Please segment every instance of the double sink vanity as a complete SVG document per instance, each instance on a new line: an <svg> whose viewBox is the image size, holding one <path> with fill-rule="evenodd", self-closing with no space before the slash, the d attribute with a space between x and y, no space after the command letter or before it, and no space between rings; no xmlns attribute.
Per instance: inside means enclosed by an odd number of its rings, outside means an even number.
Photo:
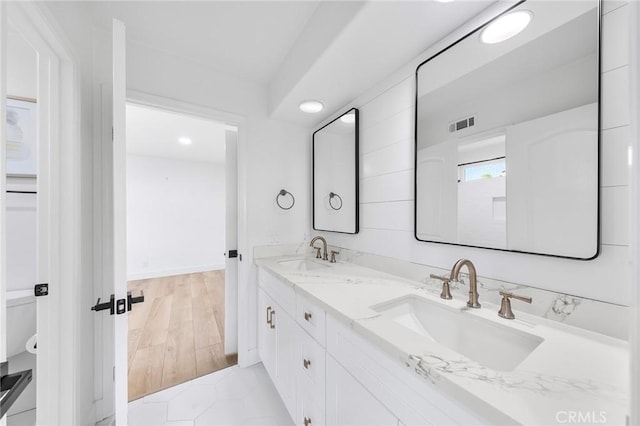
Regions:
<svg viewBox="0 0 640 426"><path fill-rule="evenodd" d="M478 294L479 308L467 307L467 294L454 293L451 299L442 298L437 288L349 262L316 259L314 250L304 254L255 257L259 287L259 352L269 374L296 424L310 425L397 424L560 424L579 414L582 424L624 424L628 406L628 345L623 341L518 311L514 304L515 320L499 317L500 306L485 301Z"/></svg>

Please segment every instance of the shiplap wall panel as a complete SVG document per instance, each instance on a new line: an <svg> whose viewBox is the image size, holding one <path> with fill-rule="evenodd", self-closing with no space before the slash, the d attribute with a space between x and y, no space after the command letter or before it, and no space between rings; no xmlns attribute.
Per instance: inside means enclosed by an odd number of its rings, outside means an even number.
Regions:
<svg viewBox="0 0 640 426"><path fill-rule="evenodd" d="M413 168L410 169L361 179L360 184L360 201L362 204L374 202L395 201L404 201L413 200L414 195Z"/></svg>
<svg viewBox="0 0 640 426"><path fill-rule="evenodd" d="M615 128L601 131L601 143L602 147L600 155L601 169L601 187L627 185L629 185L629 177L628 168L623 165L628 164L629 152L630 129L629 126Z"/></svg>
<svg viewBox="0 0 640 426"><path fill-rule="evenodd" d="M362 161L361 173L364 178L370 177L412 169L413 167L413 143L411 139L407 139L403 141L396 143L375 151L365 154L361 157Z"/></svg>
<svg viewBox="0 0 640 426"><path fill-rule="evenodd" d="M629 246L629 190L628 186L615 186L613 187L605 187L601 188L601 203L603 207L601 217L602 239L602 244Z"/></svg>
<svg viewBox="0 0 640 426"><path fill-rule="evenodd" d="M413 228L413 201L402 201L398 202L372 203L361 205L362 220L361 224L363 228L381 229L390 230L395 230L411 232Z"/></svg>

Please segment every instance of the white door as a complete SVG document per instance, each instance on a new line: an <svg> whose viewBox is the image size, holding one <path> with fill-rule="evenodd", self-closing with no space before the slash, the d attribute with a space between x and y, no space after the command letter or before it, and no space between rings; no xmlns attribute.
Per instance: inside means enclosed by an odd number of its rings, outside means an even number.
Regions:
<svg viewBox="0 0 640 426"><path fill-rule="evenodd" d="M225 193L226 201L225 233L226 247L225 274L225 340L224 344L225 354L238 353L238 258L231 254L233 249L237 255L237 158L237 131L227 130L225 136L226 149L225 154L225 182L226 189Z"/></svg>
<svg viewBox="0 0 640 426"><path fill-rule="evenodd" d="M106 177L100 184L106 193L101 205L102 211L102 238L106 241L103 247L105 254L102 259L105 264L101 279L97 279L96 294L102 299L92 309L96 310L95 344L96 386L96 418L100 420L114 416L117 425L127 425L128 395L127 322L126 237L126 143L125 136L126 100L125 25L121 22L114 19L112 39L112 81L101 85L101 110L103 127L101 130L103 145L107 148L101 153L107 160L102 166L112 172L111 177ZM108 146L111 138L112 145Z"/></svg>
<svg viewBox="0 0 640 426"><path fill-rule="evenodd" d="M126 116L126 53L125 26L121 21L113 20L113 159L113 216L114 284L113 293L118 305L127 300L126 251L126 132L125 124ZM127 307L125 302L124 312L119 313L122 306L116 308L116 314L112 316L114 320L114 383L115 419L118 426L127 425L128 381L127 337Z"/></svg>
<svg viewBox="0 0 640 426"><path fill-rule="evenodd" d="M6 357L7 353L6 346L6 249L5 215L6 203L4 194L6 193L6 174L5 169L6 159L5 155L6 149L6 137L5 130L6 120L4 119L6 111L6 73L5 75L6 65L4 62L6 58L6 2L0 2L0 108L0 117L4 117L0 121L0 364L7 361ZM6 415L0 419L0 426L6 425Z"/></svg>

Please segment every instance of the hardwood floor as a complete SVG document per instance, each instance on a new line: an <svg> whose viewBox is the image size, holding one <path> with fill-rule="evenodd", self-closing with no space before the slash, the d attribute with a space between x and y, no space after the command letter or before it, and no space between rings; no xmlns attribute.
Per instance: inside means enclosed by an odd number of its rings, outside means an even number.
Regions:
<svg viewBox="0 0 640 426"><path fill-rule="evenodd" d="M129 392L129 402L141 397L229 366L237 363L237 355L224 356L224 270L206 272L143 280L131 281L127 284L134 297L144 291L145 303L135 305L129 314L128 353L129 370L128 374Z"/></svg>

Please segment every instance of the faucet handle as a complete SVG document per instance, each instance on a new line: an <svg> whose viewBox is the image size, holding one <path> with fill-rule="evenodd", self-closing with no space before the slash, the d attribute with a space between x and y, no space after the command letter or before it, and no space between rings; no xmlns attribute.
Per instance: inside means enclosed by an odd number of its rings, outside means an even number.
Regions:
<svg viewBox="0 0 640 426"><path fill-rule="evenodd" d="M320 259L322 258L321 249L322 248L313 246L313 248L317 250L316 255L316 259Z"/></svg>
<svg viewBox="0 0 640 426"><path fill-rule="evenodd" d="M532 303L532 298L530 297L517 295L510 292L506 292L501 290L499 293L502 297L501 306L498 315L503 318L508 319L514 319L515 316L511 308L511 298L526 302L527 303Z"/></svg>
<svg viewBox="0 0 640 426"><path fill-rule="evenodd" d="M440 293L440 298L448 300L452 299L452 296L450 290L450 278L433 274L430 274L430 278L437 279L443 281L443 285L441 295Z"/></svg>
<svg viewBox="0 0 640 426"><path fill-rule="evenodd" d="M444 282L448 282L451 280L450 277L441 276L434 274L430 274L430 278L440 280Z"/></svg>
<svg viewBox="0 0 640 426"><path fill-rule="evenodd" d="M331 256L330 263L336 263L336 255L340 254L340 252L333 250L331 252Z"/></svg>

